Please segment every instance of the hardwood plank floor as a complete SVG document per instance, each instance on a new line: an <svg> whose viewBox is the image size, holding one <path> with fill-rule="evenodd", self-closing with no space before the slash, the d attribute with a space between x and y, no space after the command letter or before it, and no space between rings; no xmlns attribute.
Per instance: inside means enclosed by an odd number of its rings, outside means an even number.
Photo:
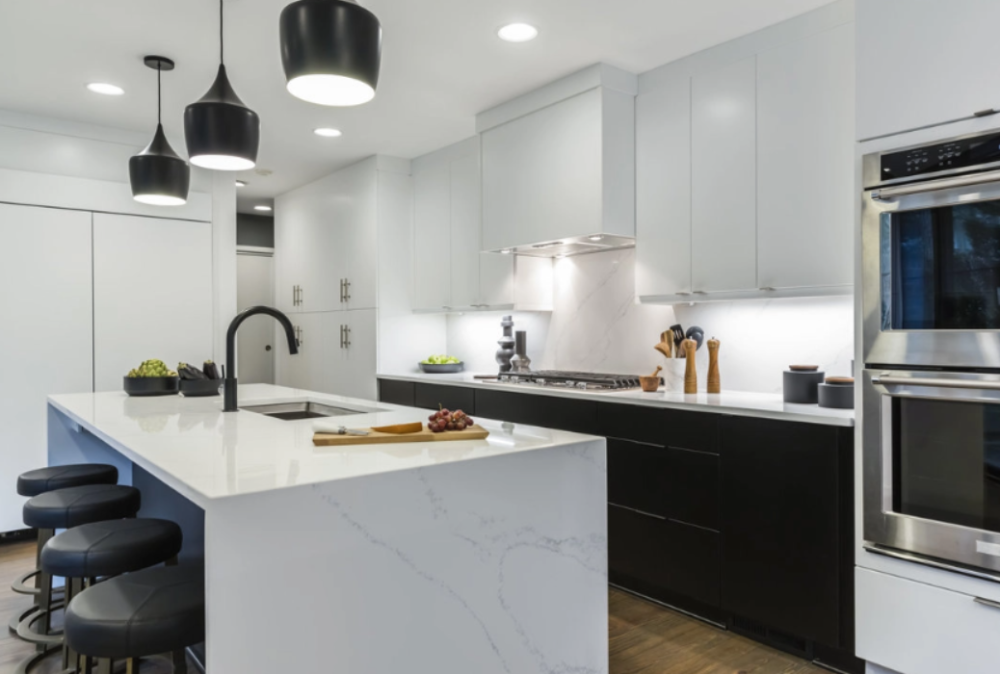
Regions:
<svg viewBox="0 0 1000 674"><path fill-rule="evenodd" d="M830 674L812 664L618 590L611 588L609 597L610 674ZM10 616L27 606L30 598L10 592L10 585L17 576L30 570L34 562L34 541L0 544L0 621L0 674L11 674L21 660L33 652L33 648L8 632L6 624ZM58 658L51 658L36 672L46 674L59 671ZM151 674L170 671L154 661L142 667L143 674Z"/></svg>

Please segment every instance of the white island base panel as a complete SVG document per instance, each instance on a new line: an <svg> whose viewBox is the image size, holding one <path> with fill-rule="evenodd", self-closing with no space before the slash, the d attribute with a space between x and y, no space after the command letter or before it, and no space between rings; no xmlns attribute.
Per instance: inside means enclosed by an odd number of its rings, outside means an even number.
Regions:
<svg viewBox="0 0 1000 674"><path fill-rule="evenodd" d="M353 674L525 674L531 672L607 673L608 669L607 612L606 466L603 442L590 443L277 491L213 502L206 514L206 551L208 590L207 672L343 672Z"/></svg>

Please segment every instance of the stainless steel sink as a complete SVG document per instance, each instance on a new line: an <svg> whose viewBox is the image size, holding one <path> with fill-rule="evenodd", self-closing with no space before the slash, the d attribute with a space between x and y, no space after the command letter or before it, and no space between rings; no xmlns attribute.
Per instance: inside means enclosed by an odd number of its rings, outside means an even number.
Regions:
<svg viewBox="0 0 1000 674"><path fill-rule="evenodd" d="M240 406L241 410L252 412L283 420L292 421L321 418L372 413L381 411L377 409L355 409L333 406L315 402L304 401L296 402Z"/></svg>

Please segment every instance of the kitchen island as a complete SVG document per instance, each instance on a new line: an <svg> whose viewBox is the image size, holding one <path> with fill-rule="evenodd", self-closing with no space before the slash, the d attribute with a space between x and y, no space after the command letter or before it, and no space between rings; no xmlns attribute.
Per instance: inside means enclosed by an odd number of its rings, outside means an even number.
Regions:
<svg viewBox="0 0 1000 674"><path fill-rule="evenodd" d="M329 447L313 447L311 420L287 421L246 410L223 414L221 398L133 398L114 391L49 397L49 463L55 465L84 461L113 463L119 467L122 483L132 483L144 493L141 515L174 518L186 531L182 563L205 563L207 583L207 671L212 672L334 671L361 674L407 671L445 673L607 672L607 501L605 441L601 438L476 418L491 434L488 440ZM336 419L351 429L426 420L427 411L267 385L248 385L239 387L240 406L311 402L345 409Z"/></svg>

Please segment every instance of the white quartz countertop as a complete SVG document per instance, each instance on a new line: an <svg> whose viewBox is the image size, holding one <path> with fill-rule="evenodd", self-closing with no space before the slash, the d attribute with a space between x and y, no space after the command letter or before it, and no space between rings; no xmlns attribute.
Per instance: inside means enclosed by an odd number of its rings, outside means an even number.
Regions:
<svg viewBox="0 0 1000 674"><path fill-rule="evenodd" d="M653 393L645 393L638 389L622 391L592 391L503 383L493 380L475 379L475 373L442 374L404 373L400 374L379 374L377 378L384 379L508 391L518 393L595 400L603 402L632 404L644 406L716 413L848 427L854 426L855 410L823 408L818 406L784 403L781 394L727 391L717 394L685 394L681 392L663 390Z"/></svg>
<svg viewBox="0 0 1000 674"><path fill-rule="evenodd" d="M322 483L570 445L597 439L590 436L476 418L491 434L486 440L316 447L312 444L313 420L285 421L244 410L234 413L222 413L222 396L186 398L180 395L156 397L129 397L123 392L49 395L49 403L81 428L99 438L203 508L213 499L267 491L300 485ZM424 410L264 384L239 385L239 405L310 401L357 410L357 415L330 417L351 429L427 420L428 411Z"/></svg>

